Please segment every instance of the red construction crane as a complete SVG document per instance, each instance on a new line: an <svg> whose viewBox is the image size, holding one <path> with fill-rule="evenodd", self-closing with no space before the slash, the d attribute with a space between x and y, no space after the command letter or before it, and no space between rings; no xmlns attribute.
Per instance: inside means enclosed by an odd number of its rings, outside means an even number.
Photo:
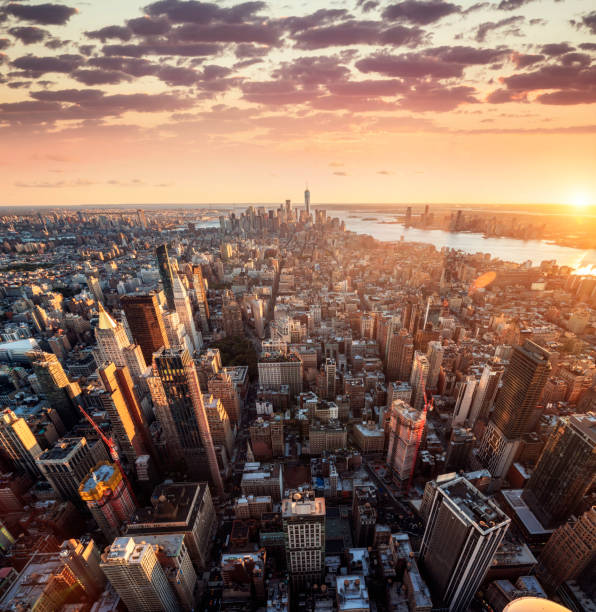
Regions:
<svg viewBox="0 0 596 612"><path fill-rule="evenodd" d="M132 498L136 505L136 499L130 482L121 464L117 447L113 439L105 436L105 435L87 412L83 409L82 405L78 404L79 409L83 415L93 428L107 447L108 447L112 460L118 467L122 476L128 487Z"/></svg>

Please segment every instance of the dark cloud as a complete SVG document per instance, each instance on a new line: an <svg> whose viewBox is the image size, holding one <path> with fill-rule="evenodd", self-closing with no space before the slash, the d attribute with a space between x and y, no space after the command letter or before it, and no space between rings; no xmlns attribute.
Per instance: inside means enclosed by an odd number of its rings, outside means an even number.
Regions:
<svg viewBox="0 0 596 612"><path fill-rule="evenodd" d="M131 19L126 22L129 30L133 32L135 35L142 36L150 36L166 34L170 29L170 24L168 20L164 18L152 19L149 17L145 16L139 18Z"/></svg>
<svg viewBox="0 0 596 612"><path fill-rule="evenodd" d="M519 102L521 98L526 99L526 95L522 93L521 96L519 93L505 89L499 89L490 93L487 97L487 102L494 104L498 104L512 102Z"/></svg>
<svg viewBox="0 0 596 612"><path fill-rule="evenodd" d="M31 92L30 96L40 101L61 102L67 102L77 104L82 104L97 100L104 96L104 91L97 89L63 89L65 90L51 91L43 90Z"/></svg>
<svg viewBox="0 0 596 612"><path fill-rule="evenodd" d="M285 62L277 69L272 73L272 77L279 81L286 81L298 83L306 87L312 87L321 84L325 84L348 78L349 73L349 69L345 66L341 64L337 57L318 56L320 57L302 57L298 58L292 62Z"/></svg>
<svg viewBox="0 0 596 612"><path fill-rule="evenodd" d="M566 42L561 43L554 43L543 45L541 49L542 53L543 53L549 56L557 56L574 51L575 48L570 45Z"/></svg>
<svg viewBox="0 0 596 612"><path fill-rule="evenodd" d="M596 34L596 11L592 11L592 12L583 16L581 21L582 25L588 29L592 34Z"/></svg>
<svg viewBox="0 0 596 612"><path fill-rule="evenodd" d="M155 75L162 81L171 86L190 86L196 83L198 79L198 75L196 71L190 68L169 66L164 66Z"/></svg>
<svg viewBox="0 0 596 612"><path fill-rule="evenodd" d="M229 8L221 7L214 3L201 2L193 0L182 1L176 0L161 0L148 5L145 9L148 15L154 16L165 15L174 23L184 23L207 24L218 21L230 23L241 23L254 18L267 5L263 2L245 2Z"/></svg>
<svg viewBox="0 0 596 612"><path fill-rule="evenodd" d="M159 70L160 66L144 59L137 58L115 57L109 57L101 56L88 59L87 65L106 70L121 72L136 77L140 77L154 75Z"/></svg>
<svg viewBox="0 0 596 612"><path fill-rule="evenodd" d="M479 102L475 97L475 88L467 86L445 86L439 83L426 82L416 86L401 99L400 106L409 110L420 112L432 111L437 112L447 112L463 104Z"/></svg>
<svg viewBox="0 0 596 612"><path fill-rule="evenodd" d="M494 22L485 22L479 25L477 29L475 39L479 42L484 42L488 33L505 27L512 26L514 27L520 25L526 20L523 16L514 16Z"/></svg>
<svg viewBox="0 0 596 612"><path fill-rule="evenodd" d="M137 44L119 45L121 44L105 45L102 49L104 54L110 56L123 56L140 58L146 55L167 55L189 57L210 56L218 54L222 50L222 46L210 43L197 43L191 44L163 42L145 42Z"/></svg>
<svg viewBox="0 0 596 612"><path fill-rule="evenodd" d="M339 23L322 27L311 28L298 32L293 35L296 46L301 49L315 49L336 46L361 45L371 45L416 46L422 43L426 35L424 31L417 27L396 26L389 28L384 28L382 22L349 20Z"/></svg>
<svg viewBox="0 0 596 612"><path fill-rule="evenodd" d="M524 68L526 67L542 61L545 59L545 56L541 54L528 54L512 53L512 60L517 68Z"/></svg>
<svg viewBox="0 0 596 612"><path fill-rule="evenodd" d="M117 84L126 81L131 81L131 76L118 71L113 71L97 69L77 69L70 74L76 80L88 86L108 84Z"/></svg>
<svg viewBox="0 0 596 612"><path fill-rule="evenodd" d="M311 100L317 95L317 91L298 89L292 81L279 80L277 81L265 81L245 82L241 87L244 99L251 102L267 105L279 106L293 104L302 104Z"/></svg>
<svg viewBox="0 0 596 612"><path fill-rule="evenodd" d="M236 46L235 50L235 54L237 58L241 59L246 58L253 58L265 56L270 52L270 48L266 46L261 46L248 43L241 43Z"/></svg>
<svg viewBox="0 0 596 612"><path fill-rule="evenodd" d="M497 7L499 10L510 11L515 10L528 3L533 0L501 0Z"/></svg>
<svg viewBox="0 0 596 612"><path fill-rule="evenodd" d="M231 43L256 43L270 45L275 45L279 42L281 31L276 25L268 22L255 24L244 23L200 24L183 24L171 32L170 41L185 42L199 42L214 43L218 42Z"/></svg>
<svg viewBox="0 0 596 612"><path fill-rule="evenodd" d="M588 90L563 90L542 94L538 96L537 100L539 103L553 105L564 105L587 104L596 103L596 87Z"/></svg>
<svg viewBox="0 0 596 612"><path fill-rule="evenodd" d="M13 66L30 74L38 76L43 74L52 72L61 73L70 73L77 68L83 63L83 57L75 54L64 54L56 56L47 56L41 57L30 54L16 59L11 62Z"/></svg>
<svg viewBox="0 0 596 612"><path fill-rule="evenodd" d="M77 13L77 9L62 5L49 3L34 5L30 5L18 3L10 3L4 7L5 13L22 20L42 25L63 25L69 21L70 17Z"/></svg>
<svg viewBox="0 0 596 612"><path fill-rule="evenodd" d="M420 25L426 25L434 23L451 14L460 12L461 8L457 5L439 0L405 0L405 1L390 5L384 9L383 16L387 19L405 21Z"/></svg>
<svg viewBox="0 0 596 612"><path fill-rule="evenodd" d="M391 77L410 77L419 78L423 77L444 78L462 77L463 71L463 65L444 61L440 59L419 54L392 55L384 53L379 53L356 62L356 67L362 72L367 73L374 72Z"/></svg>
<svg viewBox="0 0 596 612"><path fill-rule="evenodd" d="M31 83L31 81L15 81L13 82L8 82L7 84L9 88L16 89L26 89L30 87Z"/></svg>
<svg viewBox="0 0 596 612"><path fill-rule="evenodd" d="M86 32L86 37L100 40L101 42L105 42L110 39L118 39L126 42L132 38L132 31L127 27L115 25L104 27L98 30Z"/></svg>
<svg viewBox="0 0 596 612"><path fill-rule="evenodd" d="M583 50L596 51L596 43L582 43L578 46Z"/></svg>
<svg viewBox="0 0 596 612"><path fill-rule="evenodd" d="M442 61L447 62L465 65L482 65L491 64L502 59L510 54L510 50L505 48L499 49L483 48L479 48L467 46L443 46L427 50L424 53L431 56L440 58Z"/></svg>
<svg viewBox="0 0 596 612"><path fill-rule="evenodd" d="M281 24L285 30L293 33L323 26L343 20L348 19L350 16L346 9L320 9L314 13L304 16L299 17L295 16L287 17L281 20Z"/></svg>
<svg viewBox="0 0 596 612"><path fill-rule="evenodd" d="M590 65L592 60L591 56L589 54L577 52L571 52L563 55L559 58L560 63L564 66L575 67L577 66L582 67L586 67Z"/></svg>
<svg viewBox="0 0 596 612"><path fill-rule="evenodd" d="M0 38L0 51L6 49L10 46L11 42L9 39L5 38Z"/></svg>
<svg viewBox="0 0 596 612"><path fill-rule="evenodd" d="M14 27L9 29L7 32L16 38L26 45L38 43L44 40L49 34L46 30L33 26L23 26L21 27Z"/></svg>
<svg viewBox="0 0 596 612"><path fill-rule="evenodd" d="M362 11L366 13L371 11L378 7L380 3L375 0L363 0L365 1L358 2L358 6L360 7Z"/></svg>
<svg viewBox="0 0 596 612"><path fill-rule="evenodd" d="M63 40L56 38L52 38L44 43L44 47L54 50L67 46L70 42L69 40Z"/></svg>
<svg viewBox="0 0 596 612"><path fill-rule="evenodd" d="M344 96L363 96L367 97L388 96L392 96L404 92L407 88L403 81L396 79L381 79L379 80L370 79L359 81L339 81L328 85L328 90L334 94Z"/></svg>

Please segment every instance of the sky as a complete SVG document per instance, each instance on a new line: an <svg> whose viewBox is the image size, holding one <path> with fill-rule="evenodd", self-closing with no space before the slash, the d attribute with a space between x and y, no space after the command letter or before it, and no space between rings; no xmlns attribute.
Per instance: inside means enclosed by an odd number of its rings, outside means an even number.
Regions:
<svg viewBox="0 0 596 612"><path fill-rule="evenodd" d="M110 0L68 1L0 0L0 205L280 202L288 198L299 202L308 183L313 203L411 202L596 204L596 10L592 0L389 0L201 2L193 0Z"/></svg>

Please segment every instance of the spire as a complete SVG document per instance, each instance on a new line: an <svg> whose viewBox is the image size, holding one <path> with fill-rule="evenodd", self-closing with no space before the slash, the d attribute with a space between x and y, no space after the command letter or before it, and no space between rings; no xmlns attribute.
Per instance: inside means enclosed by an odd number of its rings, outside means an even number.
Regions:
<svg viewBox="0 0 596 612"><path fill-rule="evenodd" d="M98 328L104 330L110 329L114 329L117 327L117 323L114 320L105 310L101 303L98 303L99 309L99 319Z"/></svg>

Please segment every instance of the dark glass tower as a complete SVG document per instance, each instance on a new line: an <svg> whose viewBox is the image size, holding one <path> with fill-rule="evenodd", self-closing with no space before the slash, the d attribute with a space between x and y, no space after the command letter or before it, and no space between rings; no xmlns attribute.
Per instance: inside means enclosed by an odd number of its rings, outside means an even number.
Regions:
<svg viewBox="0 0 596 612"><path fill-rule="evenodd" d="M156 414L163 427L169 449L173 451L175 456L182 457L190 474L199 478L203 477L202 469L207 465L213 485L219 493L223 492L223 484L219 470L218 463L194 363L186 349L163 349L154 355L153 364L154 371L161 384L161 389L155 385L156 380L150 385L156 410Z"/></svg>
<svg viewBox="0 0 596 612"><path fill-rule="evenodd" d="M502 387L496 398L495 407L492 419L503 435L509 439L518 438L528 433L528 428L532 421L536 407L551 370L551 365L549 361L550 353L540 346L530 341L526 341L523 345L515 347L510 363L504 373Z"/></svg>
<svg viewBox="0 0 596 612"><path fill-rule="evenodd" d="M165 243L156 248L156 254L160 276L162 282L168 308L173 311L175 310L174 296L174 292L173 288L174 284L174 277L169 258L167 246Z"/></svg>
<svg viewBox="0 0 596 612"><path fill-rule="evenodd" d="M151 364L153 353L164 347L168 348L169 346L164 324L155 294L144 294L140 295L129 295L121 297L121 303L125 313L127 321L135 343L139 344L147 364Z"/></svg>
<svg viewBox="0 0 596 612"><path fill-rule="evenodd" d="M533 473L523 492L522 496L537 517L548 527L556 526L566 521L574 511L596 478L596 413L579 414L561 418L559 424L548 440L544 448Z"/></svg>

